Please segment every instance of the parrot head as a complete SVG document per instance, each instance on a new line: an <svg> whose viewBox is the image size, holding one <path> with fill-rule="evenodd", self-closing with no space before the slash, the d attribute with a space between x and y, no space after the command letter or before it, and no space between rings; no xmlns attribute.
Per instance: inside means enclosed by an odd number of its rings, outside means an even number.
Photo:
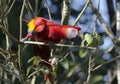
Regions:
<svg viewBox="0 0 120 84"><path fill-rule="evenodd" d="M71 40L72 41L76 40L77 36L78 37L80 29L79 27L74 27L72 28L68 28L66 38Z"/></svg>
<svg viewBox="0 0 120 84"><path fill-rule="evenodd" d="M40 17L36 17L36 18L31 19L33 20L26 20L24 19L22 20L29 24L27 24L28 26L28 32L27 36L28 38L32 36L35 32L39 32L43 30L45 25L46 20L45 19Z"/></svg>

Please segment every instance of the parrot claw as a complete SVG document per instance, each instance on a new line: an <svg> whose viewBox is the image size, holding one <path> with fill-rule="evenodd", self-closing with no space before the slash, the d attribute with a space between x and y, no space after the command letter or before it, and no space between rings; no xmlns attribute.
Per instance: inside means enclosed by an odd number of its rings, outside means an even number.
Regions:
<svg viewBox="0 0 120 84"><path fill-rule="evenodd" d="M26 37L24 38L23 38L19 41L23 42L28 40Z"/></svg>

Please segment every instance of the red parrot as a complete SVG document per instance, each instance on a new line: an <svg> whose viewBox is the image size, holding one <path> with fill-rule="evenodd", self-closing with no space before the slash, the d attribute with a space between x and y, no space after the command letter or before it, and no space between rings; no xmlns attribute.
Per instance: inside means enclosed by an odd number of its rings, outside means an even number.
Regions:
<svg viewBox="0 0 120 84"><path fill-rule="evenodd" d="M49 42L58 43L63 39L70 39L74 38L78 35L78 31L79 32L81 28L80 27L70 26L64 26L49 20L44 19L46 18L37 17L35 18L30 21L29 20L28 27L28 33L26 37L26 39L31 38L29 37L33 37L35 40L45 42Z"/></svg>
<svg viewBox="0 0 120 84"><path fill-rule="evenodd" d="M71 39L76 37L81 29L80 27L70 26L61 25L55 22L48 20L44 19L46 18L39 17L37 17L29 21L28 22L28 33L25 38L26 39L33 37L36 41L47 42L47 43L49 42L58 43L63 39ZM34 49L36 57L37 56L39 56L44 60L50 63L49 61L50 57L50 50L49 46L41 46L39 47L38 45L34 45ZM47 74L46 76L46 74L44 75L46 82L47 80L51 81L52 84L53 82L53 78L51 73ZM50 72L52 72L52 66L46 63L41 63L45 66L48 66L50 70Z"/></svg>

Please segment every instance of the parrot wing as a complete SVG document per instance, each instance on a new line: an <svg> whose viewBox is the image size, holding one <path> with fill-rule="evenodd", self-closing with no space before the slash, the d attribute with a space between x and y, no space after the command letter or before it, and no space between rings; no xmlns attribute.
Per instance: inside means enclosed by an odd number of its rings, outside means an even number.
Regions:
<svg viewBox="0 0 120 84"><path fill-rule="evenodd" d="M41 25L36 26L35 31L37 33L41 32L45 29L45 25L43 24L39 24Z"/></svg>

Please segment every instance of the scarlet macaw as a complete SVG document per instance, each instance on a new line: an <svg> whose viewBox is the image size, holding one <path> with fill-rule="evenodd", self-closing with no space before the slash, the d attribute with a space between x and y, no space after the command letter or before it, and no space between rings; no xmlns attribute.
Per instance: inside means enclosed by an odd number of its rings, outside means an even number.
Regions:
<svg viewBox="0 0 120 84"><path fill-rule="evenodd" d="M48 42L58 43L63 39L71 39L76 37L81 29L80 27L72 26L61 25L55 22L48 20L44 19L46 18L39 17L37 17L33 19L28 22L28 33L25 38L26 39L28 39L32 37L37 41L45 42L49 43ZM34 45L34 49L36 57L37 56L39 56L44 60L48 62L49 62L50 56L50 51L49 46L45 46L39 47L38 45ZM52 82L53 82L53 78L51 73L47 75L44 75L46 81L49 80ZM51 70L51 65L49 65L45 63L43 64L47 65Z"/></svg>

